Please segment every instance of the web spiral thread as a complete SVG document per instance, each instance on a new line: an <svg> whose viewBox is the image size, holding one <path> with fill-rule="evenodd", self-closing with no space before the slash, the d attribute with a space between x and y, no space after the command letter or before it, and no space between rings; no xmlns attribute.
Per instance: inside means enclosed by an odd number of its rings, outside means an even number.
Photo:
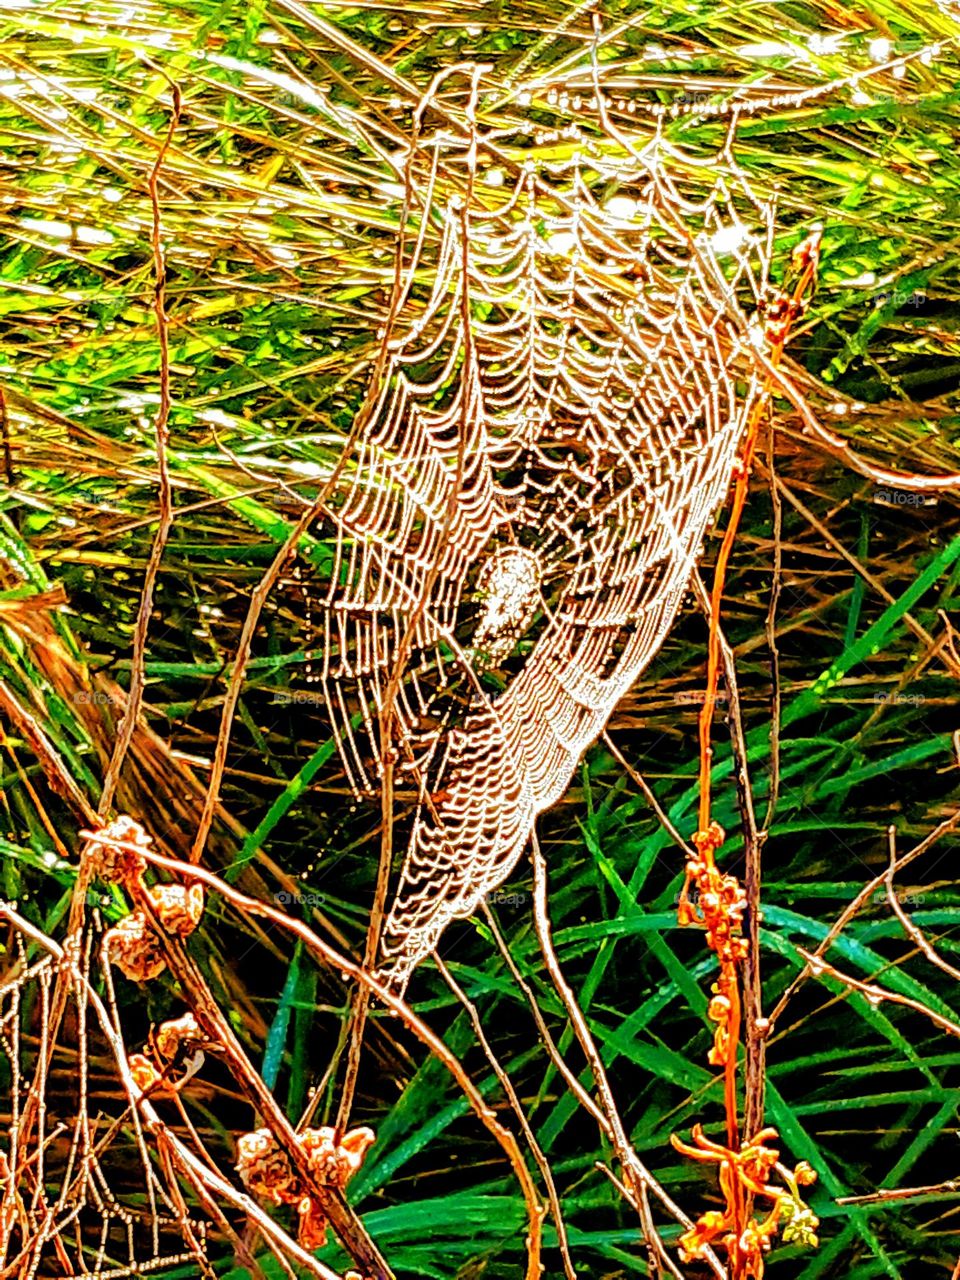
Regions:
<svg viewBox="0 0 960 1280"><path fill-rule="evenodd" d="M385 974L400 988L452 919L469 916L517 865L537 816L561 798L582 755L660 646L682 600L705 535L728 488L744 428L763 387L755 356L764 343L756 312L765 289L771 214L752 194L727 145L717 156L685 155L657 137L642 152L625 151L613 139L509 183L483 148L437 146L435 164L464 170L463 193L438 206L427 189L422 222L405 267L381 376L370 392L363 430L354 433L332 501L338 531L323 609L322 685L338 731L345 768L356 793L376 793L383 768L378 716L392 676L404 667L396 708L400 765L417 789L419 805L382 946Z"/></svg>

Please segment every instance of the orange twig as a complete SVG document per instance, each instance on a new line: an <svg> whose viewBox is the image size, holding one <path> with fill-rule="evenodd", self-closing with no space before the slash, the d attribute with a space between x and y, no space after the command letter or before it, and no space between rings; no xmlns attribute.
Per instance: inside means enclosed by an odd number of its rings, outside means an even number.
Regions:
<svg viewBox="0 0 960 1280"><path fill-rule="evenodd" d="M680 1244L687 1257L700 1257L704 1248L716 1240L727 1252L731 1280L745 1280L763 1275L763 1256L779 1226L782 1200L788 1193L767 1188L766 1179L777 1158L764 1145L774 1131L763 1130L741 1142L737 1085L738 1050L741 1036L743 967L751 945L742 930L747 901L738 880L718 869L715 856L725 838L722 829L711 818L712 729L723 650L720 615L727 570L746 501L759 432L791 325L802 312L805 294L816 276L819 236L815 234L795 251L793 262L800 272L792 294L779 293L765 309L770 350L765 381L749 415L742 455L736 465L732 508L719 553L707 609L709 622L706 691L698 722L699 752L699 829L692 839L698 853L688 859L678 915L680 924L699 923L705 927L707 946L717 954L720 969L707 1014L716 1025L709 1061L724 1070L725 1149L709 1142L697 1127L694 1131L695 1149L674 1140L679 1150L696 1159L720 1162L720 1182L726 1209L704 1213ZM762 1221L753 1216L754 1196L773 1198L773 1208ZM807 1214L792 1187L796 1214ZM754 866L754 896L758 895L759 865ZM760 976L754 963L751 979L755 989ZM690 886L697 888L696 905L690 899Z"/></svg>

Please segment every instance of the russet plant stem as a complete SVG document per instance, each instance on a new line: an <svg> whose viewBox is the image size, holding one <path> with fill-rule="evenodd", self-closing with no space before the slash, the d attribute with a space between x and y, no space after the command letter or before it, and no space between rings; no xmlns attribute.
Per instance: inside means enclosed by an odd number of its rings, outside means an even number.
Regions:
<svg viewBox="0 0 960 1280"><path fill-rule="evenodd" d="M726 574L749 491L750 476L763 417L769 403L774 379L769 372L749 416L743 451L735 469L735 484L730 516L719 551L710 595L706 690L698 721L699 749L699 832L695 839L702 862L713 872L718 840L711 837L711 808L712 724L716 705L721 659L720 617ZM724 1058L724 1103L728 1149L738 1151L741 1145L737 1083L738 1053L742 1022L742 1009L740 965L734 960L721 960L720 986L728 1002L725 1024L727 1046ZM819 239L817 234L795 250L794 259L802 268L792 294L781 300L775 322L767 329L771 342L769 362L774 370L778 369L793 320L802 312L804 296L816 279ZM743 1280L750 1259L739 1246L752 1204L740 1182L734 1178L729 1193L731 1200L727 1207L734 1226L734 1243L729 1261L731 1280Z"/></svg>

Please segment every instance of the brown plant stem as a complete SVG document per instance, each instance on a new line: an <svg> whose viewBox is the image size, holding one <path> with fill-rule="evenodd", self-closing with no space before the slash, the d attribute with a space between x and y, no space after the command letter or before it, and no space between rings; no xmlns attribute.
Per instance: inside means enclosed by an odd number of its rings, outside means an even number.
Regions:
<svg viewBox="0 0 960 1280"><path fill-rule="evenodd" d="M5 394L2 386L0 386L0 436L2 440L4 475L7 485L12 486L14 482L14 473L7 406Z"/></svg>
<svg viewBox="0 0 960 1280"><path fill-rule="evenodd" d="M668 815L663 809L652 789L640 773L627 760L613 741L608 731L604 730L601 739L604 744L647 800L658 820L674 842L688 858L694 856L694 851L690 845L683 837L671 821Z"/></svg>
<svg viewBox="0 0 960 1280"><path fill-rule="evenodd" d="M204 1033L215 1043L235 1082L286 1154L303 1185L320 1206L344 1247L369 1280L392 1280L392 1272L356 1214L339 1190L326 1186L318 1182L294 1129L249 1059L196 964L181 941L165 931L156 914L153 901L142 882L129 884L130 897L151 922L171 972L180 985L184 998ZM191 879L197 879L192 867L174 863L182 873L189 873Z"/></svg>
<svg viewBox="0 0 960 1280"><path fill-rule="evenodd" d="M698 717L699 761L699 793L697 845L700 865L711 878L716 876L715 853L724 835L711 819L712 730L721 665L724 670L731 702L730 729L747 863L745 957L721 949L719 940L711 943L721 962L721 976L715 990L726 1006L716 1044L724 1070L724 1105L728 1150L739 1151L741 1146L737 1082L738 1057L744 997L747 1001L749 1077L745 1104L746 1140L762 1126L764 1081L764 1035L769 1025L761 1020L761 983L759 965L759 914L762 841L756 827L733 656L721 629L722 600L727 571L747 498L760 427L793 321L801 312L805 292L815 282L820 237L813 237L797 250L800 273L792 294L779 296L767 335L770 345L769 358L758 348L757 357L767 374L749 414L741 456L737 462L732 506L717 558L711 591L708 596L698 573L694 574L694 585L709 623L705 698ZM752 1265L743 1242L753 1200L737 1177L726 1188L726 1211L731 1224L729 1258L731 1280L741 1280ZM684 887L681 922L693 918Z"/></svg>
<svg viewBox="0 0 960 1280"><path fill-rule="evenodd" d="M849 922L870 899L876 891L884 886L891 872L890 867L869 881L842 911L826 935L812 952L802 970L792 981L768 1016L768 1023L771 1031L792 997L814 973L811 963L822 959ZM911 850L898 859L895 869L898 873L911 863L926 853L944 836L957 829L960 824L960 808L944 820Z"/></svg>
<svg viewBox="0 0 960 1280"><path fill-rule="evenodd" d="M141 849L142 854L149 863L187 881L200 882L217 893L242 913L265 918L303 942L305 948L317 960L335 972L366 986L388 1010L397 1015L449 1072L467 1099L472 1109L503 1150L513 1169L528 1205L537 1203L536 1190L514 1136L502 1126L454 1053L414 1012L408 1005L359 965L318 937L308 925L236 889L206 869L165 857L149 849ZM178 941L164 934L164 942L175 946L200 979L202 993L205 983ZM275 1104L256 1072L250 1067L256 1079L258 1101L262 1092ZM225 1020L213 1001L213 1016L220 1018L217 1027ZM528 1261L529 1280L538 1280L539 1270L531 1271ZM531 1239L538 1233L538 1224L530 1221ZM295 1132L283 1117L285 1132L291 1135ZM193 1009L199 1021L203 1026L200 1009ZM278 1138L286 1151L286 1144L277 1133ZM330 1220L336 1230L336 1222L332 1216Z"/></svg>
<svg viewBox="0 0 960 1280"><path fill-rule="evenodd" d="M831 978L856 992L865 996L868 1002L875 1005L884 1002L898 1004L922 1015L946 1032L960 1038L960 1024L946 1017L919 1001L844 973L829 963L803 948L798 947L797 951L814 973Z"/></svg>
<svg viewBox="0 0 960 1280"><path fill-rule="evenodd" d="M913 922L904 910L894 887L894 880L897 869L896 830L892 825L888 830L888 841L889 861L885 884L888 903L901 924L905 932L929 961L945 973L955 981L960 982L960 970L942 958L922 931Z"/></svg>
<svg viewBox="0 0 960 1280"><path fill-rule="evenodd" d="M762 865L762 851L767 832L758 830L749 773L748 758L734 654L719 623L716 632L728 701L728 716L737 800L743 834L745 864L743 882L747 903L744 915L744 931L748 944L747 956L741 967L745 1040L744 1108L743 1130L748 1139L762 1128L764 1116L766 1022L762 1014L762 987L759 938ZM694 575L694 588L702 608L709 608L709 599L699 574ZM735 1100L735 1083L726 1078L725 1089L729 1101L731 1086ZM736 1068L736 1051L731 1054L734 1076ZM731 1033L731 1041L736 1044L736 1038ZM727 1077L731 1069L728 1061Z"/></svg>
<svg viewBox="0 0 960 1280"><path fill-rule="evenodd" d="M771 474L771 489L780 497L786 498L789 503L830 547L857 573L870 588L889 604L894 603L895 597L880 580L867 569L861 562L818 518L815 514L794 492L790 487L777 477ZM903 621L912 633L928 648L938 649L938 642L918 621L910 611L903 613ZM948 649L947 663L953 675L960 676L960 663Z"/></svg>
<svg viewBox="0 0 960 1280"><path fill-rule="evenodd" d="M144 1128L157 1139L162 1133L176 1155L185 1178L198 1180L201 1186L248 1215L269 1241L279 1259L286 1253L320 1280L342 1280L339 1276L300 1247L247 1195L238 1191L214 1169L208 1167L182 1143L178 1137L166 1128L150 1101L137 1087L130 1074L125 1046L102 999L76 961L76 948L60 945L7 904L0 902L0 919L6 920L16 931L53 957L67 982L73 981L82 989L112 1052L131 1110L143 1117Z"/></svg>
<svg viewBox="0 0 960 1280"><path fill-rule="evenodd" d="M155 422L155 442L158 472L159 520L147 563L135 628L128 701L118 729L113 752L105 774L98 810L101 820L109 814L122 767L131 743L140 712L146 680L146 645L159 569L173 522L172 490L167 452L171 403L171 375L169 341L169 323L166 311L166 263L161 234L161 216L159 196L159 175L179 123L181 111L181 93L178 85L167 77L171 89L172 109L166 135L150 172L148 186L152 212L151 240L154 270L154 308L160 352L160 401Z"/></svg>
<svg viewBox="0 0 960 1280"><path fill-rule="evenodd" d="M945 473L923 476L896 471L875 465L854 450L850 442L824 427L791 378L786 375L762 352L757 352L757 359L766 371L772 386L793 405L802 420L804 436L824 452L836 458L847 468L880 485L886 485L910 492L931 492L950 489L960 489L960 473Z"/></svg>
<svg viewBox="0 0 960 1280"><path fill-rule="evenodd" d="M935 1184L910 1188L882 1189L872 1193L861 1195L836 1198L835 1203L839 1205L866 1205L917 1199L936 1198L960 1195L960 1179L954 1179Z"/></svg>
<svg viewBox="0 0 960 1280"><path fill-rule="evenodd" d="M494 916L487 905L483 904L484 915L498 948L515 980L526 998L546 1053L563 1078L576 1100L595 1121L605 1136L613 1142L613 1127L605 1112L591 1096L566 1062L547 1025L532 989L521 973L504 939ZM689 1229L693 1224L692 1220L672 1199L659 1182L643 1164L632 1148L626 1153L639 1183L648 1187L668 1212L685 1228ZM633 1207L642 1213L642 1205L635 1191L630 1190L604 1166L607 1175ZM706 1250L704 1256L716 1276L724 1280L725 1272L712 1250Z"/></svg>
<svg viewBox="0 0 960 1280"><path fill-rule="evenodd" d="M515 1115L543 1179L555 1226L565 1274L569 1280L576 1280L576 1275L570 1255L566 1229L555 1184L550 1166L537 1140L512 1081L493 1051L484 1033L478 1011L438 955L434 952L433 959L441 975L454 996L466 1011L483 1052L496 1076ZM528 1205L528 1216L533 1217Z"/></svg>
<svg viewBox="0 0 960 1280"><path fill-rule="evenodd" d="M800 311L804 294L816 278L817 248L813 244L792 294L786 304L786 318L772 338L769 358L758 350L757 355L766 371L766 379L750 412L742 453L736 471L733 502L717 559L709 602L709 631L706 691L698 722L700 750L700 784L699 829L706 832L710 823L711 728L715 708L720 666L720 644L718 634L726 573L748 494L750 477L762 418L768 406L772 384L783 382L779 369L791 322Z"/></svg>
<svg viewBox="0 0 960 1280"><path fill-rule="evenodd" d="M782 587L783 550L782 545L783 517L782 503L775 466L776 428L772 421L769 427L766 465L769 476L769 489L772 513L773 560L770 593L765 623L765 634L771 670L770 725L769 751L770 755L769 784L767 806L762 828L765 838L773 822L778 802L780 782L780 758L781 694L780 657L776 631L777 615Z"/></svg>
<svg viewBox="0 0 960 1280"><path fill-rule="evenodd" d="M548 974L569 1018L571 1026L589 1065L600 1099L601 1107L608 1122L611 1140L623 1173L625 1183L633 1192L631 1199L640 1213L643 1234L648 1250L657 1255L664 1251L664 1246L649 1217L642 1212L641 1192L647 1180L638 1173L637 1165L611 1091L602 1060L578 1003L562 972L553 944L548 907L546 865L534 830L531 839L531 856L533 868L533 910L536 932Z"/></svg>

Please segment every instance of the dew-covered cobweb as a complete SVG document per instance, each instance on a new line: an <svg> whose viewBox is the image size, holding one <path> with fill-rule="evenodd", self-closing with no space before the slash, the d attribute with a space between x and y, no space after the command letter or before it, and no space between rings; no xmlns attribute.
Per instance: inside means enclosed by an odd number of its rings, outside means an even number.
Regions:
<svg viewBox="0 0 960 1280"><path fill-rule="evenodd" d="M377 794L384 772L382 711L401 672L388 747L418 804L382 944L383 972L400 988L452 919L468 916L515 869L538 815L561 798L585 749L600 735L617 703L655 655L682 601L707 531L727 491L745 426L764 390L759 356L771 217L733 160L733 129L717 153L684 153L658 133L640 151L610 137L558 145L555 163L505 165L500 149L474 136L459 144L448 135L422 141L408 168L408 230L381 356L328 501L337 525L333 559L322 600L322 684L351 786L359 794Z"/></svg>

